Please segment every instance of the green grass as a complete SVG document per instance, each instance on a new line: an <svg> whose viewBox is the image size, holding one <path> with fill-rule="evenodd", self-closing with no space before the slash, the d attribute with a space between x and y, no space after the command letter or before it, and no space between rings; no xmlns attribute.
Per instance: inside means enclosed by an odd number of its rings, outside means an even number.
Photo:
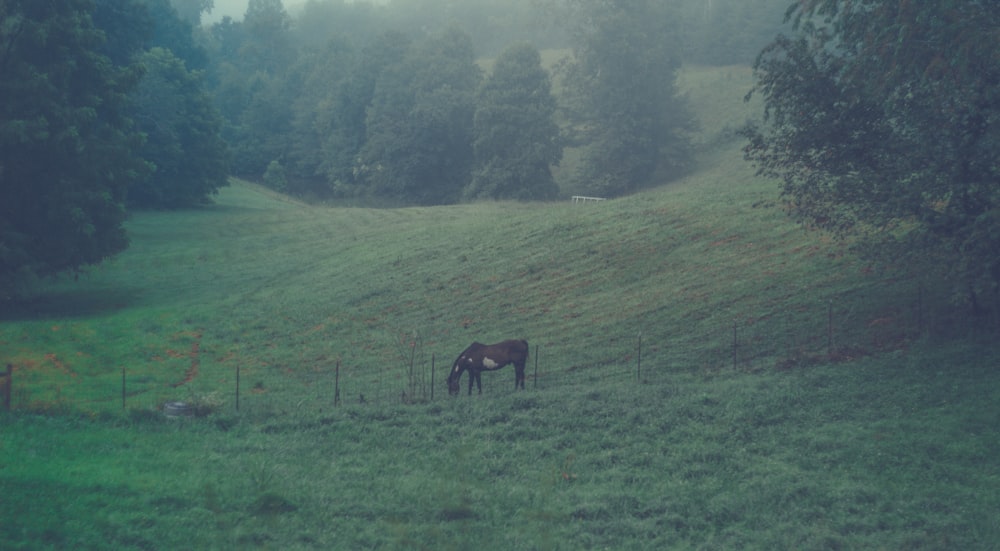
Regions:
<svg viewBox="0 0 1000 551"><path fill-rule="evenodd" d="M7 548L332 548L647 549L651 548L868 549L988 549L1000 535L997 523L997 392L995 369L970 349L968 358L944 357L932 350L917 350L897 363L873 360L780 373L716 376L677 373L661 384L638 386L616 384L569 392L557 388L476 399L459 399L414 406L347 406L325 415L283 415L253 420L226 415L213 419L171 421L156 417L82 419L23 415L8 419L0 455L5 499L0 505ZM945 370L937 363L959 361Z"/></svg>
<svg viewBox="0 0 1000 551"><path fill-rule="evenodd" d="M469 549L990 549L1000 538L1000 501L998 349L945 306L948 296L918 277L877 275L820 236L803 233L777 211L750 206L775 194L775 184L757 179L726 136L726 119L741 117L745 69L688 70L682 79L703 116L702 168L682 181L626 198L589 205L496 202L433 208L366 209L306 206L237 180L209 209L136 215L129 223L131 249L77 281L59 280L0 313L0 362L15 364L14 412L0 418L0 549ZM468 343L517 337L532 342L527 391L514 394L512 369L484 374L484 397L445 397L442 372ZM158 409L167 400L195 400L214 406L214 414L192 419L165 419ZM334 370L339 361L342 406L333 408ZM240 411L235 410L236 366L241 370ZM642 374L636 383L637 345L641 334ZM126 410L121 403L122 367L126 372ZM419 385L410 386L410 354ZM434 400L428 396L434 357Z"/></svg>

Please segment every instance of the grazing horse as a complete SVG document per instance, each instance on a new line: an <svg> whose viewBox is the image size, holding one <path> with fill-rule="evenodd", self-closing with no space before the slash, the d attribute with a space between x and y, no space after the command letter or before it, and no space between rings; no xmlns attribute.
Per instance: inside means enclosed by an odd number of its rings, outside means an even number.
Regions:
<svg viewBox="0 0 1000 551"><path fill-rule="evenodd" d="M459 394L459 382L463 371L469 370L468 394L472 393L473 382L475 382L481 395L481 372L485 370L490 371L497 370L509 364L513 364L515 368L515 389L524 389L525 369L529 347L526 340L506 340L499 343L488 345L474 342L461 353L455 361L447 380L450 395Z"/></svg>

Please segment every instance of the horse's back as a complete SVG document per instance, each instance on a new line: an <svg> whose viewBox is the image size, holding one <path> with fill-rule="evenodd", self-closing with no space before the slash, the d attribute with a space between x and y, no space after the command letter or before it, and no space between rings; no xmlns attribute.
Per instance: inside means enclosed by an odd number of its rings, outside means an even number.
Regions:
<svg viewBox="0 0 1000 551"><path fill-rule="evenodd" d="M473 342L463 351L462 356L471 356L489 347L483 343L477 342Z"/></svg>
<svg viewBox="0 0 1000 551"><path fill-rule="evenodd" d="M489 356L507 361L522 361L527 358L529 348L526 340L520 339L511 339L488 345L477 342L472 342L462 353L456 363L464 359L471 362L479 362L485 357Z"/></svg>
<svg viewBox="0 0 1000 551"><path fill-rule="evenodd" d="M498 345L506 349L508 357L512 360L522 360L527 358L529 347L528 342L523 339L513 339L504 341Z"/></svg>

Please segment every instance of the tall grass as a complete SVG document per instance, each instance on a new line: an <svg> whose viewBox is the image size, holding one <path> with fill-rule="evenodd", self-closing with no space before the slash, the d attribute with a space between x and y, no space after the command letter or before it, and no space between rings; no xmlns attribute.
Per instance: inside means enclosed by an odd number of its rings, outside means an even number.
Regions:
<svg viewBox="0 0 1000 551"><path fill-rule="evenodd" d="M997 349L969 325L955 324L940 292L917 276L876 274L824 239L804 233L773 210L751 207L775 191L741 162L721 120L704 125L703 166L685 180L634 196L590 205L502 202L428 208L374 209L308 206L237 180L208 208L182 213L139 213L128 224L133 243L127 252L76 281L60 280L0 314L0 362L15 364L14 412L0 417L0 549L358 548L619 549L989 549L998 539ZM527 337L541 375L515 394L510 371L484 374L485 396L446 398L440 372L469 342ZM211 402L215 413L199 418L166 419L158 409L168 399ZM410 354L425 384L432 354L438 369L435 400L411 395ZM691 71L684 82L696 91L728 86L725 69ZM334 367L340 363L342 404L333 407ZM235 410L235 367L241 372L241 409ZM121 404L122 367L126 373L126 411ZM642 376L635 379L641 335Z"/></svg>

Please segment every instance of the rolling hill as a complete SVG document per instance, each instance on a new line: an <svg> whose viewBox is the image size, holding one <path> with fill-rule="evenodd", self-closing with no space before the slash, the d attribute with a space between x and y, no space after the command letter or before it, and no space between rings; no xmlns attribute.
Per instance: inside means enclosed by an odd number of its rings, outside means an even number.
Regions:
<svg viewBox="0 0 1000 551"><path fill-rule="evenodd" d="M915 275L877 273L822 236L803 232L776 209L753 207L777 192L743 163L731 132L753 110L739 101L748 84L745 68L690 69L681 78L702 121L699 168L685 179L624 198L588 204L488 202L441 207L378 209L307 205L239 180L220 193L214 206L192 211L136 214L129 224L130 250L79 279L49 282L37 295L0 313L0 362L15 365L14 411L0 418L0 516L0 548L58 548L507 549L831 549L986 549L1000 536L996 425L1000 419L995 346L949 307L948 296ZM484 374L484 397L445 396L442 374L467 343L517 337L531 342L528 391L514 393L512 369ZM204 417L165 419L161 405L178 399L198 404Z"/></svg>

